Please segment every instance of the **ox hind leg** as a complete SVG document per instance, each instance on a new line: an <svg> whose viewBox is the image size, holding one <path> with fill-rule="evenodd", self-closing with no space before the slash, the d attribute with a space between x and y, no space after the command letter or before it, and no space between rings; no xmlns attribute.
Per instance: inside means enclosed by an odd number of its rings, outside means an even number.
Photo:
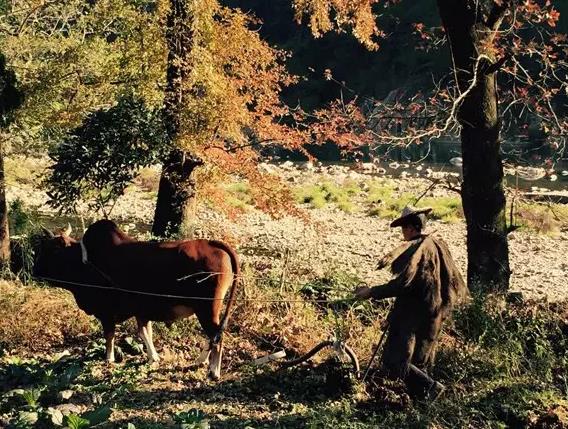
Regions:
<svg viewBox="0 0 568 429"><path fill-rule="evenodd" d="M115 341L114 336L115 338L116 323L111 320L101 320L101 322L105 339L106 359L107 363L115 363Z"/></svg>
<svg viewBox="0 0 568 429"><path fill-rule="evenodd" d="M209 354L209 375L214 380L218 380L220 375L223 347L223 341L221 329L221 316L224 306L223 299L233 282L233 277L230 258L228 256L222 260L222 265L211 270L222 273L211 279L208 286L212 288L211 293L213 300L196 310L196 315L209 340L209 350L203 351L200 359Z"/></svg>
<svg viewBox="0 0 568 429"><path fill-rule="evenodd" d="M153 364L159 362L159 356L154 346L153 341L153 333L151 321L140 318L136 318L138 329L138 334L144 343L147 352L148 362L149 364Z"/></svg>
<svg viewBox="0 0 568 429"><path fill-rule="evenodd" d="M222 344L223 346L222 335L219 339L220 327L219 317L214 317L213 313L210 311L204 311L196 313L196 314L203 329L209 340L208 348L202 351L202 352L199 358L201 364L209 359L209 374L212 379L217 380L220 378L220 373L222 353Z"/></svg>

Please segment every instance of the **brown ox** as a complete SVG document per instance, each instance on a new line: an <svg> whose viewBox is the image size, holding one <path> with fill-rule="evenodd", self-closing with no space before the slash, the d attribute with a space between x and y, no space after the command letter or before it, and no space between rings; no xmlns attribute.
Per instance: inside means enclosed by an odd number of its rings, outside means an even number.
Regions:
<svg viewBox="0 0 568 429"><path fill-rule="evenodd" d="M114 337L116 324L135 316L138 326L138 333L145 344L150 364L160 360L153 344L151 321L171 322L195 314L209 339L209 345L200 356L200 361L205 362L210 356L210 375L215 379L219 377L222 351L222 333L227 323L229 312L234 302L236 285L239 274L239 265L236 253L227 245L219 241L201 240L162 242L139 242L127 236L112 221L102 220L90 225L80 242L70 237L68 233L62 233L42 242L34 268L35 275L72 292L79 307L87 313L93 315L101 321L106 341L106 357L109 362L114 361ZM222 321L221 314L225 295L230 288L229 299ZM101 286L105 289L83 286L79 284Z"/></svg>

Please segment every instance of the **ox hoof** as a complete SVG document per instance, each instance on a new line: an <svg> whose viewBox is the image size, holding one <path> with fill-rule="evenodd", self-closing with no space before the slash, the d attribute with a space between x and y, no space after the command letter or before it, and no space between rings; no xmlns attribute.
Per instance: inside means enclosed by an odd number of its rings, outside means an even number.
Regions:
<svg viewBox="0 0 568 429"><path fill-rule="evenodd" d="M157 368L159 365L160 359L158 355L153 356L149 357L147 364L150 366L153 368Z"/></svg>
<svg viewBox="0 0 568 429"><path fill-rule="evenodd" d="M214 381L218 381L220 378L220 374L217 374L210 372L208 376L210 380Z"/></svg>

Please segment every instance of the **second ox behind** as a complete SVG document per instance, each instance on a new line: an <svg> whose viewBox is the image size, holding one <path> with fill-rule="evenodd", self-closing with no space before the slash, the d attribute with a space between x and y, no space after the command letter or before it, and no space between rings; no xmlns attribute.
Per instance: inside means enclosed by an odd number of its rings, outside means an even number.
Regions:
<svg viewBox="0 0 568 429"><path fill-rule="evenodd" d="M33 273L56 286L71 290L79 307L101 321L106 341L106 356L108 361L114 361L114 338L116 325L133 316L137 319L138 333L145 345L150 363L158 361L159 357L154 347L151 321L171 322L195 314L209 340L209 345L200 358L201 363L209 359L211 376L217 379L220 375L222 348L222 333L227 323L229 312L235 300L235 292L239 274L238 257L233 249L220 241L198 240L159 242L143 242L134 240L121 231L113 221L101 220L93 224L88 228L80 242L70 237L69 231L56 235L52 234L41 242ZM225 312L221 318L224 297L229 290L229 298Z"/></svg>

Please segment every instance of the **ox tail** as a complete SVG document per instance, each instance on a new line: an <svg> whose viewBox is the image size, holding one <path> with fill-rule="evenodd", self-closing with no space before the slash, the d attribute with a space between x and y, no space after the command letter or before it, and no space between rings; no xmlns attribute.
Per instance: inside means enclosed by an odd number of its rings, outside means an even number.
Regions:
<svg viewBox="0 0 568 429"><path fill-rule="evenodd" d="M220 340L223 333L227 326L231 309L233 306L236 299L236 291L240 276L240 268L238 256L234 250L225 243L218 241L210 241L210 244L225 251L230 256L233 275L233 280L225 312L221 321L219 332L214 341L216 344Z"/></svg>

